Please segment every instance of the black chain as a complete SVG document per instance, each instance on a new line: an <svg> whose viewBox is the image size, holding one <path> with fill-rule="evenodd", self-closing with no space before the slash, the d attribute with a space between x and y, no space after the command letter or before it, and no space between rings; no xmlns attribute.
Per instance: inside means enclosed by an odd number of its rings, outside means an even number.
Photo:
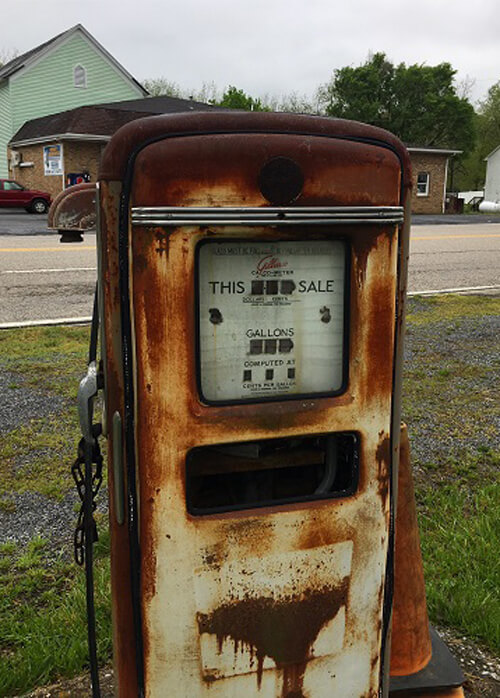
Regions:
<svg viewBox="0 0 500 698"><path fill-rule="evenodd" d="M84 471L85 463L85 441L82 437L78 445L78 455L71 469L81 503L74 535L74 554L75 560L78 565L83 566L85 559L85 502L87 494L86 492ZM96 511L96 503L95 499L102 483L103 459L97 439L95 437L92 449L92 489L91 493L92 505L92 512ZM96 523L92 516L92 542L96 542L98 538Z"/></svg>

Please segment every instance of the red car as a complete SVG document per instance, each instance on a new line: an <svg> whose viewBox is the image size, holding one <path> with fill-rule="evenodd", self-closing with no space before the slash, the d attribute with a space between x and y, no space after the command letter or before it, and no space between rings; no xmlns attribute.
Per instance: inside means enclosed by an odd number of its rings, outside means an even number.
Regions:
<svg viewBox="0 0 500 698"><path fill-rule="evenodd" d="M10 207L8 208L24 208L29 212L41 214L45 213L48 209L52 200L50 193L27 189L18 183L12 180L0 179L0 208Z"/></svg>

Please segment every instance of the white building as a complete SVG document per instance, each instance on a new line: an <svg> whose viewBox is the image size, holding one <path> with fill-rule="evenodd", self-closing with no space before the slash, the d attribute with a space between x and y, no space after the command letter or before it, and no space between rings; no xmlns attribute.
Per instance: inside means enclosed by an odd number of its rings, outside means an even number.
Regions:
<svg viewBox="0 0 500 698"><path fill-rule="evenodd" d="M500 212L500 144L485 158L487 163L485 189L484 200L480 206L480 211L489 212Z"/></svg>

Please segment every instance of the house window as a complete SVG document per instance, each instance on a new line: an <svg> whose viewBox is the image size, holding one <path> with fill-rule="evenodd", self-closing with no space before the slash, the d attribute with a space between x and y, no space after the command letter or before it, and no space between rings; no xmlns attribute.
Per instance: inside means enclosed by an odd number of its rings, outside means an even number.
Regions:
<svg viewBox="0 0 500 698"><path fill-rule="evenodd" d="M429 194L430 174L427 172L419 172L417 176L417 196L428 196Z"/></svg>
<svg viewBox="0 0 500 698"><path fill-rule="evenodd" d="M74 69L74 86L77 87L86 88L87 84L87 77L86 70L82 65L77 65Z"/></svg>

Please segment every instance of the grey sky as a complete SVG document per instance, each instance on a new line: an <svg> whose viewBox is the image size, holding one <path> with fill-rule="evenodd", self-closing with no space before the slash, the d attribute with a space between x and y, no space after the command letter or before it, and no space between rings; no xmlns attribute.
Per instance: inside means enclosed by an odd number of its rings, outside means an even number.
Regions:
<svg viewBox="0 0 500 698"><path fill-rule="evenodd" d="M0 50L17 49L22 53L80 21L138 80L163 76L187 89L196 89L213 80L221 90L231 83L255 96L286 94L295 91L311 96L319 84L328 81L334 68L362 63L370 51L384 51L393 62L436 64L447 60L458 71L457 80L473 78L472 100L483 99L489 87L500 79L500 14L498 0L457 0L450 2L439 0L371 0L310 0L307 4L298 0L209 0L44 0L16 0L3 3L0 27Z"/></svg>

